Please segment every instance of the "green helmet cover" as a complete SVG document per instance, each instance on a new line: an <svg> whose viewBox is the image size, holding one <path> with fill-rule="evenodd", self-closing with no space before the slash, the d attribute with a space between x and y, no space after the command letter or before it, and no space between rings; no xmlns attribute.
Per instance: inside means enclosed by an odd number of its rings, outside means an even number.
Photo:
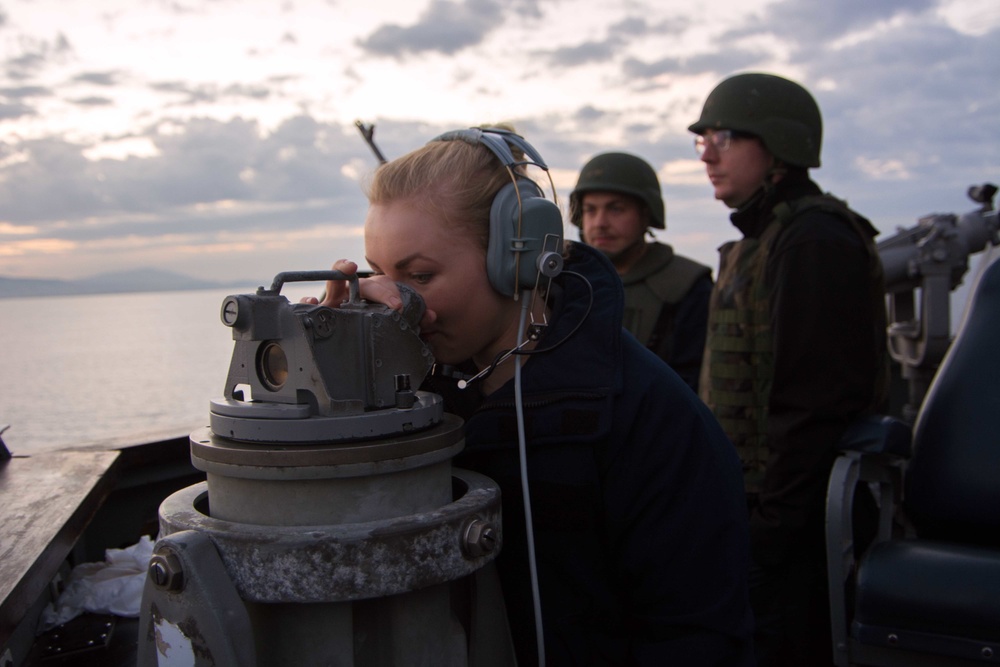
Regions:
<svg viewBox="0 0 1000 667"><path fill-rule="evenodd" d="M699 120L687 129L701 135L707 130L726 129L750 134L759 138L770 153L788 165L809 168L819 167L822 136L822 120L819 108L811 94L799 84L778 76L760 73L745 73L726 78L715 87L706 100Z"/></svg>
<svg viewBox="0 0 1000 667"><path fill-rule="evenodd" d="M570 195L570 214L571 222L578 227L582 227L582 214L581 201L583 193L600 191L626 194L637 198L645 203L650 213L652 228L665 229L665 209L660 184L655 171L646 161L632 154L621 152L609 152L594 156L582 169L575 188Z"/></svg>

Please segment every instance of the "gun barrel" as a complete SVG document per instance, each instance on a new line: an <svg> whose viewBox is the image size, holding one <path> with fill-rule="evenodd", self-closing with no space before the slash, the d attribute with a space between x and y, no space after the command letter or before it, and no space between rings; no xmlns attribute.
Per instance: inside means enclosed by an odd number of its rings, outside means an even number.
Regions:
<svg viewBox="0 0 1000 667"><path fill-rule="evenodd" d="M896 234L881 241L877 245L884 272L887 291L894 292L917 287L932 266L946 264L951 267L953 275L953 288L959 284L968 266L968 257L983 250L988 243L997 244L998 222L996 211L977 210L961 216L940 214L923 217L915 226L899 230Z"/></svg>

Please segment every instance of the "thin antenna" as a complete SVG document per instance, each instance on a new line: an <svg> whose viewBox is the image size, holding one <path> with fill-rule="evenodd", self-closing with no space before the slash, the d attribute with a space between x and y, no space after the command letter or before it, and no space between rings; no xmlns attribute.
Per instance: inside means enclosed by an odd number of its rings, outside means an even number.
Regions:
<svg viewBox="0 0 1000 667"><path fill-rule="evenodd" d="M378 160L380 164L386 164L387 160L376 145L373 138L374 132L374 124L365 124L360 120L356 120L355 124L358 129Z"/></svg>

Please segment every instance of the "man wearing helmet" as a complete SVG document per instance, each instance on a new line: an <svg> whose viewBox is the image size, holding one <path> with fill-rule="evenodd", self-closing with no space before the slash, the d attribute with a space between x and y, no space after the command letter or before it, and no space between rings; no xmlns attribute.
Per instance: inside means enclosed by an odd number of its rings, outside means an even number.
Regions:
<svg viewBox="0 0 1000 667"><path fill-rule="evenodd" d="M700 119L689 127L716 197L732 209L731 221L744 238L721 246L719 276L712 295L700 393L740 451L750 512L752 557L751 600L757 623L755 642L760 667L832 663L825 570L824 511L826 487L839 439L851 421L882 408L888 382L882 269L873 239L877 234L871 223L822 190L810 178L808 169L820 166L822 123L819 109L809 92L796 83L770 74L748 73L725 78L707 97Z"/></svg>
<svg viewBox="0 0 1000 667"><path fill-rule="evenodd" d="M665 229L665 208L657 175L649 163L634 155L617 151L596 155L582 168L576 187L570 195L570 221L579 228L581 240L602 252L611 259L623 281L625 298L623 326L666 362L696 391L704 346L708 304L712 284L710 268L673 252L671 246L654 241L645 241L650 228Z"/></svg>

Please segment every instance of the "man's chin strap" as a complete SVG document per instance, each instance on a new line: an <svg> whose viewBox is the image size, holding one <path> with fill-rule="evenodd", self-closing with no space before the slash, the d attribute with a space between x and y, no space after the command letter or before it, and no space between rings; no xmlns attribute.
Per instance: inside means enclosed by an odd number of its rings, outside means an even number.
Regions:
<svg viewBox="0 0 1000 667"><path fill-rule="evenodd" d="M739 214L756 207L767 195L773 188L775 186L764 183L746 200L734 208L735 213Z"/></svg>
<svg viewBox="0 0 1000 667"><path fill-rule="evenodd" d="M748 210L764 199L774 190L776 185L780 181L788 174L789 170L787 166L782 162L774 159L767 171L763 182L759 188L744 202L734 208L738 212Z"/></svg>

